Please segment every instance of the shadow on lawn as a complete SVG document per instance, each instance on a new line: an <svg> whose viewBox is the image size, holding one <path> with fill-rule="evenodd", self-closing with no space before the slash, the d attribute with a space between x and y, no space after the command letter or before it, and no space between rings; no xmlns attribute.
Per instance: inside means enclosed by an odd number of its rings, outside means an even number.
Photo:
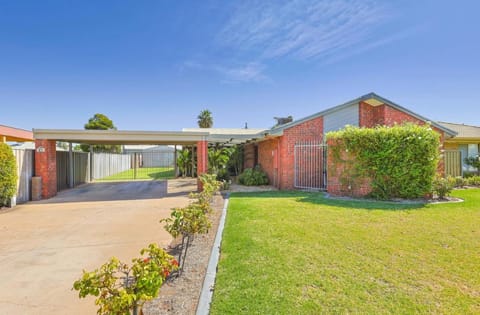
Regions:
<svg viewBox="0 0 480 315"><path fill-rule="evenodd" d="M401 210L407 210L420 209L425 207L425 204L420 202L404 203L400 202L380 201L364 199L340 199L327 197L325 193L321 192L284 191L272 191L268 192L231 193L231 197L250 198L296 198L296 201L320 205L368 210L388 210L392 211Z"/></svg>

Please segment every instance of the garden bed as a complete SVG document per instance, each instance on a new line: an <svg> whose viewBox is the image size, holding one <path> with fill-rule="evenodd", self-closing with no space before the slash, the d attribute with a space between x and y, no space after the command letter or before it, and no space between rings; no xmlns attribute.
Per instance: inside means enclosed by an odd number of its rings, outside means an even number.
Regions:
<svg viewBox="0 0 480 315"><path fill-rule="evenodd" d="M146 303L143 308L144 315L175 314L195 314L203 283L210 255L224 204L224 198L220 195L216 195L212 204L213 210L210 216L212 222L212 226L208 234L196 236L188 249L183 272L180 277L173 278L164 284L161 289L159 297ZM170 253L174 252L174 247L178 244L178 240L174 240L170 246Z"/></svg>

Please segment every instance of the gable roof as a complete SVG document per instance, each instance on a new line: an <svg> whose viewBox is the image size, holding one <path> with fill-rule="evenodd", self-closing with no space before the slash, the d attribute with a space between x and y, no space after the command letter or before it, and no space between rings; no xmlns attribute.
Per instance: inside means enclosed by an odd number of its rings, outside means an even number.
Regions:
<svg viewBox="0 0 480 315"><path fill-rule="evenodd" d="M457 136L454 138L471 139L480 139L480 126L475 126L462 124L443 122L439 122L437 123L447 128L456 132L457 132Z"/></svg>
<svg viewBox="0 0 480 315"><path fill-rule="evenodd" d="M372 102L378 104L385 104L420 120L429 123L433 126L443 131L448 135L452 136L456 136L457 132L418 114L413 112L410 110L391 101L376 94L372 92L350 101L333 107L314 114L292 122L287 124L272 128L269 132L272 135L281 135L284 130L312 119L332 113L353 105L357 104L361 102Z"/></svg>

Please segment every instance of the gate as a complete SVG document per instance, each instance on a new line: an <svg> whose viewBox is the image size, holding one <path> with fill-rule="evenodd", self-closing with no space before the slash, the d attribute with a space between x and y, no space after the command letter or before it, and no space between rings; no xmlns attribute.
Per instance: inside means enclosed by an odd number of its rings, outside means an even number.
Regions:
<svg viewBox="0 0 480 315"><path fill-rule="evenodd" d="M92 157L92 180L99 181L151 180L158 180L171 178L175 177L175 148L158 146L148 149L143 149L131 148L134 146L129 146L130 148L122 153L93 152Z"/></svg>
<svg viewBox="0 0 480 315"><path fill-rule="evenodd" d="M316 141L311 141L307 142L302 142L294 145L294 188L314 190L326 190L327 176L326 166L327 156L327 146L323 143Z"/></svg>

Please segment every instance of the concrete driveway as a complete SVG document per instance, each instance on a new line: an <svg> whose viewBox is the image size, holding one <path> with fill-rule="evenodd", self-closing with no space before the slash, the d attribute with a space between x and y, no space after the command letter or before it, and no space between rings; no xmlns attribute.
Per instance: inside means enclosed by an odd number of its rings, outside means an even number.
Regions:
<svg viewBox="0 0 480 315"><path fill-rule="evenodd" d="M115 256L126 262L139 255L139 250L150 243L155 242L164 247L170 242L170 237L158 221L168 215L172 207L185 206L188 202L188 192L196 189L196 180L173 180L168 183L168 191L165 183L153 181L90 184L74 189L62 192L52 199L18 206L14 210L0 213L0 314L96 314L94 299L90 298L80 300L76 291L71 290L73 282L80 277L83 269L91 270L98 267L110 257Z"/></svg>

